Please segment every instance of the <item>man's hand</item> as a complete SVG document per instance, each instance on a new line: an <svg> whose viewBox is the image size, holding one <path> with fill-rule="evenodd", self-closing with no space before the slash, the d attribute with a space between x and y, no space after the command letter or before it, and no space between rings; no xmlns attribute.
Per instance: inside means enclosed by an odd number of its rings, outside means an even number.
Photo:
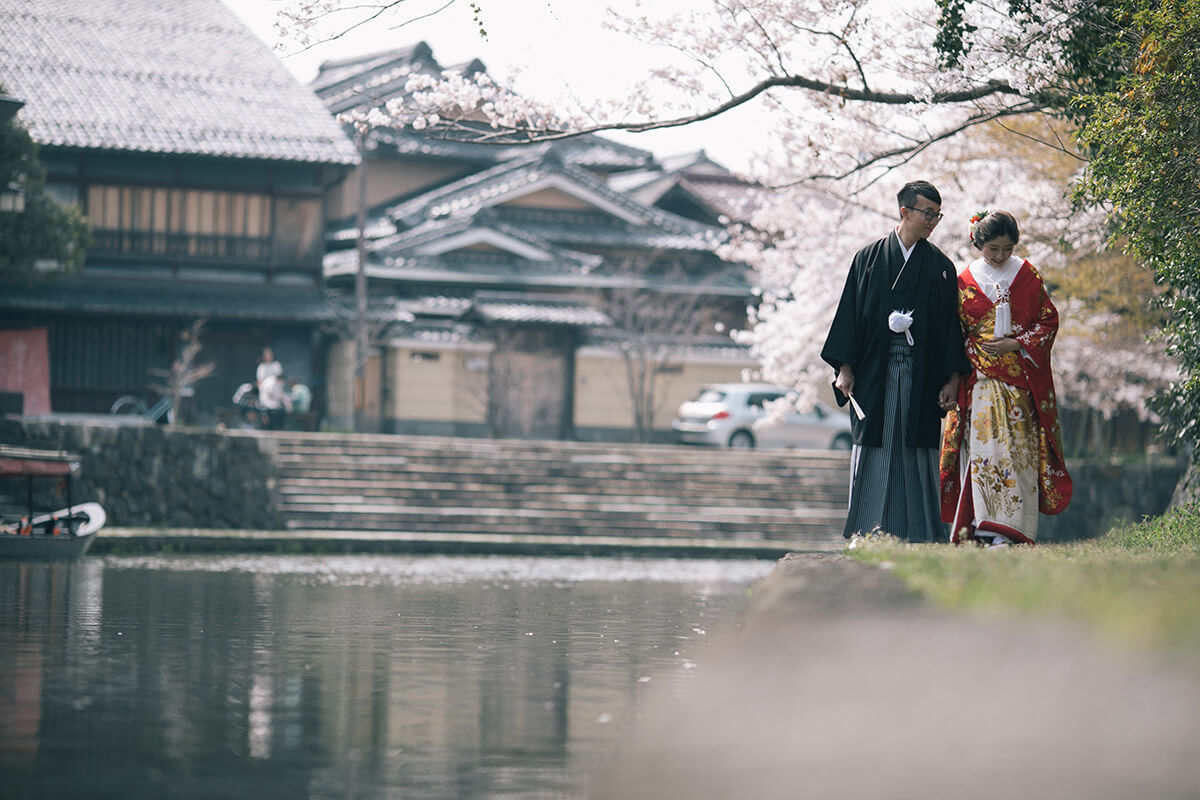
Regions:
<svg viewBox="0 0 1200 800"><path fill-rule="evenodd" d="M847 364L842 364L839 370L834 383L835 388L848 396L852 395L855 382L854 374L852 368Z"/></svg>
<svg viewBox="0 0 1200 800"><path fill-rule="evenodd" d="M950 380L940 389L938 401L940 407L944 412L953 409L957 406L958 389L960 378L957 374L951 376Z"/></svg>

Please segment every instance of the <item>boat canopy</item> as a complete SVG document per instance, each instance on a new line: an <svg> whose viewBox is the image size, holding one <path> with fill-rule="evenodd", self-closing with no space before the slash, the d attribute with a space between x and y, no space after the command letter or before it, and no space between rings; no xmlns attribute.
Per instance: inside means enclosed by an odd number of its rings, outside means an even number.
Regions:
<svg viewBox="0 0 1200 800"><path fill-rule="evenodd" d="M0 476L52 476L59 475L70 476L78 471L80 458L77 454L55 450L44 450L0 444Z"/></svg>

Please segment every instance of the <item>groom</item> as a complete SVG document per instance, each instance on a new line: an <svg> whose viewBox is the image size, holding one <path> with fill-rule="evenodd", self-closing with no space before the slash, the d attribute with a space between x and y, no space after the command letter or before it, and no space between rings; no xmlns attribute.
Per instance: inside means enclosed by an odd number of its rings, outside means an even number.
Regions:
<svg viewBox="0 0 1200 800"><path fill-rule="evenodd" d="M877 530L911 541L948 541L946 529L940 518L938 464L942 415L955 405L960 376L970 373L957 312L957 282L954 264L927 240L942 217L940 193L926 180L907 183L898 193L899 223L888 235L856 252L829 334L820 355L837 372L833 386L840 406L851 400L854 441L849 512L843 533L846 537Z"/></svg>

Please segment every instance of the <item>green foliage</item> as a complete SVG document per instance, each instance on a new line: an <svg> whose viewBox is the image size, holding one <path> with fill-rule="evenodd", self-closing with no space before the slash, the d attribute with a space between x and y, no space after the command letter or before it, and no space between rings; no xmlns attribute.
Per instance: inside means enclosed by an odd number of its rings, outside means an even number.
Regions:
<svg viewBox="0 0 1200 800"><path fill-rule="evenodd" d="M1103 540L1105 545L1132 551L1171 553L1191 553L1200 554L1200 505L1193 504L1176 508L1159 517L1128 525L1110 532Z"/></svg>
<svg viewBox="0 0 1200 800"><path fill-rule="evenodd" d="M963 57L970 48L970 37L977 31L977 27L967 23L964 16L967 0L937 0L939 15L935 45L940 65L946 68L959 66Z"/></svg>
<svg viewBox="0 0 1200 800"><path fill-rule="evenodd" d="M26 283L56 273L77 271L82 265L90 237L88 225L77 207L63 208L44 192L45 171L38 159L37 147L25 129L12 120L0 127L0 188L15 182L24 189L25 207L23 213L0 212L0 280Z"/></svg>
<svg viewBox="0 0 1200 800"><path fill-rule="evenodd" d="M1184 378L1155 400L1154 407L1166 421L1166 431L1176 444L1200 445L1200 261L1194 254L1200 231L1200 115L1195 111L1200 103L1200 0L1127 0L1123 9L1129 35L1111 43L1109 55L1132 65L1113 90L1089 97L1084 104L1087 116L1080 139L1092 156L1085 181L1078 188L1080 200L1111 206L1112 240L1154 272L1157 282L1167 289L1160 298L1167 321L1163 331L1169 352L1178 359Z"/></svg>

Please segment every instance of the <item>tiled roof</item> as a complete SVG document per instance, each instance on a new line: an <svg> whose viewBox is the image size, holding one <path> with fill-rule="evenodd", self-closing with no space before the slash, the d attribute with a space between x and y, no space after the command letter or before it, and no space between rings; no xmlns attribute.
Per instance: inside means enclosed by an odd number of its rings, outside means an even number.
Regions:
<svg viewBox="0 0 1200 800"><path fill-rule="evenodd" d="M456 318L460 317L470 308L472 301L470 297L462 296L453 296L437 295L416 298L407 301L407 308L415 315L425 317L437 317Z"/></svg>
<svg viewBox="0 0 1200 800"><path fill-rule="evenodd" d="M755 184L750 184L739 180L712 176L687 176L679 180L679 188L717 213L736 221L746 221L760 208L768 202L772 193L771 189Z"/></svg>
<svg viewBox="0 0 1200 800"><path fill-rule="evenodd" d="M397 234L397 229L390 219L380 216L369 216L364 227L364 234L367 239L379 239ZM354 220L343 222L340 226L329 229L325 236L326 242L335 243L357 242L358 228Z"/></svg>
<svg viewBox="0 0 1200 800"><path fill-rule="evenodd" d="M531 261L513 257L468 257L457 254L453 257L441 256L390 259L384 263L369 262L366 275L375 287L387 283L418 285L433 283L445 286L456 286L467 292L472 287L490 287L498 289L560 289L583 290L608 289L647 289L673 293L701 291L709 295L749 299L753 296L743 268L736 265L727 265L719 271L709 272L704 278L692 280L686 277L658 276L608 269L586 270L573 263L558 261ZM328 256L324 265L327 279L346 278L355 275L356 265L352 259L342 262L332 262Z"/></svg>
<svg viewBox="0 0 1200 800"><path fill-rule="evenodd" d="M281 61L218 0L86 0L0 0L0 82L8 93L27 101L19 116L37 143L48 146L350 165L358 162L357 150L317 98L295 80Z"/></svg>
<svg viewBox="0 0 1200 800"><path fill-rule="evenodd" d="M631 194L644 203L653 204L667 191L676 184L678 180L677 176L656 170L638 170L624 173L620 173L609 178L608 183L615 190Z"/></svg>
<svg viewBox="0 0 1200 800"><path fill-rule="evenodd" d="M399 326L392 331L392 338L413 341L433 347L440 346L490 342L490 338L481 331L476 325L454 321L439 320L431 321L424 320L404 326Z"/></svg>
<svg viewBox="0 0 1200 800"><path fill-rule="evenodd" d="M627 193L646 205L657 205L673 192L680 192L718 216L723 216L731 220L745 221L767 200L770 190L756 183L740 178L709 159L701 152L662 159L662 169L649 169L617 174L610 177L607 184L615 190Z"/></svg>
<svg viewBox="0 0 1200 800"><path fill-rule="evenodd" d="M366 301L366 316L369 321L376 323L410 322L415 318L407 304L398 298L389 296L367 296ZM348 323L357 317L357 298L352 294L328 294L327 303L332 309L336 318Z"/></svg>
<svg viewBox="0 0 1200 800"><path fill-rule="evenodd" d="M313 288L244 285L240 286L172 281L157 288L154 282L74 277L34 286L3 285L0 289L0 310L35 312L67 312L75 314L122 314L156 317L202 316L212 320L257 320L319 322L334 320L339 316L320 290Z"/></svg>
<svg viewBox="0 0 1200 800"><path fill-rule="evenodd" d="M671 337L670 349L680 356L699 357L718 360L743 361L753 361L754 357L749 347L738 343L727 337L696 336L698 337ZM592 329L588 332L582 346L608 350L620 350L626 335L617 330Z"/></svg>
<svg viewBox="0 0 1200 800"><path fill-rule="evenodd" d="M415 46L382 52L336 62L326 62L321 65L319 73L310 86L332 114L337 114L357 108L367 109L381 105L390 98L404 95L405 86L412 75L421 73L438 75L443 69L433 58L431 49L423 41ZM478 64L478 69L482 70L482 64Z"/></svg>
<svg viewBox="0 0 1200 800"><path fill-rule="evenodd" d="M459 235L474 231L482 233L493 232L511 240L543 252L552 260L586 272L599 267L603 259L597 255L575 251L562 247L550 239L535 234L520 225L511 224L486 208L469 217L430 220L412 229L372 243L372 250L385 258L398 259L419 251L422 245L430 244L454 235Z"/></svg>
<svg viewBox="0 0 1200 800"><path fill-rule="evenodd" d="M602 327L611 325L612 321L607 315L583 301L567 298L540 297L528 294L480 292L475 296L472 309L481 319L488 323L499 322L578 327Z"/></svg>
<svg viewBox="0 0 1200 800"><path fill-rule="evenodd" d="M711 228L641 203L629 196L615 190L586 170L563 162L554 149L543 152L534 152L441 186L388 209L387 215L410 226L428 219L472 214L482 208L494 206L525 191L531 191L557 177L577 187L580 192L591 196L644 225L661 228L663 232L691 236L703 234Z"/></svg>
<svg viewBox="0 0 1200 800"><path fill-rule="evenodd" d="M388 259L382 267L370 265L368 275L390 276L398 280L415 281L435 281L468 284L476 280L482 285L516 285L527 286L550 285L583 285L589 279L589 270L572 261L533 261L500 254L494 256L424 256L401 259Z"/></svg>
<svg viewBox="0 0 1200 800"><path fill-rule="evenodd" d="M670 173L685 173L689 175L709 175L727 177L732 174L728 169L710 158L704 149L663 157L658 160L664 171Z"/></svg>
<svg viewBox="0 0 1200 800"><path fill-rule="evenodd" d="M432 134L409 129L377 128L369 134L375 144L390 146L398 155L417 155L453 158L487 164L503 162L533 153L541 153L553 146L564 162L605 172L628 170L647 166L653 159L653 155L648 151L620 144L595 135L581 136L553 143L505 146L437 138L435 129Z"/></svg>
<svg viewBox="0 0 1200 800"><path fill-rule="evenodd" d="M430 47L423 41L415 45L322 64L318 75L309 86L335 115L354 108L380 107L389 100L408 96L405 87L413 74L440 75L446 73L470 75L487 70L478 59L463 64L444 67L437 62ZM369 134L370 144L390 146L398 155L418 155L459 159L485 164L504 162L531 152L542 152L551 145L500 146L440 137L438 128L418 132L409 128L375 128ZM606 172L643 168L654 162L650 151L622 144L594 135L585 135L554 144L564 161ZM481 125L480 134L491 134L491 129Z"/></svg>
<svg viewBox="0 0 1200 800"><path fill-rule="evenodd" d="M428 44L423 41L408 47L396 48L347 58L325 61L318 68L318 74L309 86L321 97L332 87L360 81L363 76L400 64L437 63L433 60L432 51Z"/></svg>
<svg viewBox="0 0 1200 800"><path fill-rule="evenodd" d="M647 248L652 250L705 252L712 251L717 240L706 235L705 231L684 233L648 226L630 226L600 225L588 220L573 221L567 213L555 220L549 214L540 220L528 219L519 224L528 234L552 240L564 247L613 249L618 248ZM719 237L715 230L711 236Z"/></svg>

